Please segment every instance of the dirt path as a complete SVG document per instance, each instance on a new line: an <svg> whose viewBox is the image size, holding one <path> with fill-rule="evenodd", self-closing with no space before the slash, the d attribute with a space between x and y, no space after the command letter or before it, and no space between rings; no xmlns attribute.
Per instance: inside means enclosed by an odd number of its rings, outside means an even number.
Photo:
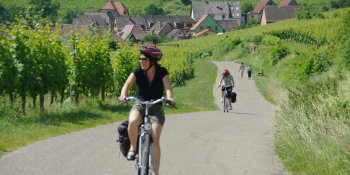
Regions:
<svg viewBox="0 0 350 175"><path fill-rule="evenodd" d="M246 174L258 175L284 174L278 159L274 155L271 119L275 108L259 94L253 80L247 80L246 72L244 79L240 79L238 69L239 65L232 62L215 62L219 69L218 76L226 67L232 74L236 83L234 90L238 94L237 101L233 106L233 110L228 113L217 111L172 115L166 116L166 122L163 129L161 141L162 153L160 174L167 175L179 174L198 175L213 175ZM136 174L133 162L128 162L119 152L118 145L114 142L117 138L117 127L119 123L113 123L41 141L18 150L0 160L0 175L47 174L114 174L121 175ZM218 80L216 80L213 91L215 98L215 102L221 109L223 104L219 102L221 89L216 87Z"/></svg>

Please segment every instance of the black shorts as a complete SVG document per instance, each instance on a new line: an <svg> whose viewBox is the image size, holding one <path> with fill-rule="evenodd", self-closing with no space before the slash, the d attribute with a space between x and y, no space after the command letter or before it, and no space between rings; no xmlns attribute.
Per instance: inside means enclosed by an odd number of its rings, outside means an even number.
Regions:
<svg viewBox="0 0 350 175"><path fill-rule="evenodd" d="M228 98L231 98L232 87L226 87L227 91L228 95L227 93ZM223 85L221 90L224 91L225 91L225 85Z"/></svg>

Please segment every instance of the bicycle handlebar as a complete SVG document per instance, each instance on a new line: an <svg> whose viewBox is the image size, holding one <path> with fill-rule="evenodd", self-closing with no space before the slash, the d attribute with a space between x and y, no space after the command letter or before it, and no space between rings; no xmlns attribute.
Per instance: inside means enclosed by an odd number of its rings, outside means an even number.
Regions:
<svg viewBox="0 0 350 175"><path fill-rule="evenodd" d="M132 101L130 100L135 100L140 102L142 104L153 105L159 103L164 102L170 105L171 105L171 101L166 99L165 97L161 97L161 98L151 102L152 101L143 101L136 97L130 96L131 97L126 97L125 99L125 103ZM174 103L172 106L173 106L176 104Z"/></svg>

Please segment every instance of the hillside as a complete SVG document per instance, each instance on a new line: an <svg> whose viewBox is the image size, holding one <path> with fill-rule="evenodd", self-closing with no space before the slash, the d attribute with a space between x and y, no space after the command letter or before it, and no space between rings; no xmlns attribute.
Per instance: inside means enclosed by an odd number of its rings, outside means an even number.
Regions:
<svg viewBox="0 0 350 175"><path fill-rule="evenodd" d="M120 0L129 10L130 15L135 16L143 14L143 9L150 4L154 3L159 7L163 8L164 12L169 15L190 15L191 4L191 0L155 0L151 1L129 0ZM97 10L105 5L106 1L104 0L87 0L83 1L79 0L56 0L60 4L60 8L58 11L58 18L62 18L66 16L67 12L75 11L76 13L91 12L99 11ZM5 9L10 9L13 11L17 11L21 9L26 9L28 6L29 0L3 0L0 4L2 4ZM333 0L296 0L300 4L308 4L325 5L330 6L330 2ZM254 8L258 4L259 0L241 0L241 6L243 9L247 7L251 4L250 8ZM282 0L274 0L275 4L279 4ZM51 1L55 2L54 0Z"/></svg>
<svg viewBox="0 0 350 175"><path fill-rule="evenodd" d="M299 20L293 19L247 29L229 32L218 36L212 35L185 41L176 42L184 52L190 52L200 59L234 61L252 65L254 71L253 78L262 94L271 102L276 104L277 110L274 119L274 130L276 154L280 157L285 168L293 174L350 174L350 130L349 126L350 120L350 60L349 54L350 46L350 8L324 13L325 19ZM264 70L265 76L256 76L262 69Z"/></svg>

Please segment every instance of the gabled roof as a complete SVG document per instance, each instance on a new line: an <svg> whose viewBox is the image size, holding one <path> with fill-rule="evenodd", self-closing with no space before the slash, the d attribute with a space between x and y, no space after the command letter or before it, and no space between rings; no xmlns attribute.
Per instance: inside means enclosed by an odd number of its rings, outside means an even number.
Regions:
<svg viewBox="0 0 350 175"><path fill-rule="evenodd" d="M261 13L264 7L264 6L269 5L277 5L271 0L260 0L260 1L257 5L252 12L252 13L256 13L257 14Z"/></svg>
<svg viewBox="0 0 350 175"><path fill-rule="evenodd" d="M151 30L157 31L161 31L166 25L170 25L172 27L169 22L162 22L160 27L160 22L158 22L152 26Z"/></svg>
<svg viewBox="0 0 350 175"><path fill-rule="evenodd" d="M265 10L266 22L269 23L275 22L288 19L294 18L296 17L296 13L301 7L301 5L295 5L291 6L265 6Z"/></svg>
<svg viewBox="0 0 350 175"><path fill-rule="evenodd" d="M183 33L180 29L174 29L166 35L168 36L166 37L171 37L175 35L177 32L181 31Z"/></svg>
<svg viewBox="0 0 350 175"><path fill-rule="evenodd" d="M216 22L223 28L224 32L229 32L231 31L235 28L239 26L238 21L236 20L217 20Z"/></svg>
<svg viewBox="0 0 350 175"><path fill-rule="evenodd" d="M282 0L280 4L278 5L281 6L286 6L290 5L292 1L295 2L292 4L297 4L295 1L295 0Z"/></svg>
<svg viewBox="0 0 350 175"><path fill-rule="evenodd" d="M136 40L143 40L146 35L150 35L147 33L133 33L134 37L135 35Z"/></svg>
<svg viewBox="0 0 350 175"><path fill-rule="evenodd" d="M130 26L126 31L121 37L121 38L125 40L129 34L138 33L143 33L138 27L134 25L130 25Z"/></svg>
<svg viewBox="0 0 350 175"><path fill-rule="evenodd" d="M240 18L241 11L240 6L240 2L238 1L192 1L191 9L191 13L194 12L191 15L192 18L197 19L201 18L202 16L206 14L213 15L228 15L231 17L236 18Z"/></svg>
<svg viewBox="0 0 350 175"><path fill-rule="evenodd" d="M215 33L215 32L209 29L206 29L202 31L191 36L197 37L200 36L204 34Z"/></svg>
<svg viewBox="0 0 350 175"><path fill-rule="evenodd" d="M127 11L127 8L120 2L110 1L106 3L100 10L114 10L117 14L121 16L122 15L123 15L125 8Z"/></svg>
<svg viewBox="0 0 350 175"><path fill-rule="evenodd" d="M71 24L62 24L60 31L62 37L69 38L73 35L71 34L79 34L83 36L88 35L89 33L89 27L85 26L79 26ZM58 27L60 27L59 25Z"/></svg>
<svg viewBox="0 0 350 175"><path fill-rule="evenodd" d="M81 21L89 19L91 19L91 22L89 23L96 21L99 26L101 26L106 27L107 25L107 23L105 19L104 19L99 15L79 15L78 19L80 19L76 21L80 21L79 20ZM80 24L74 23L72 24L78 25ZM73 20L74 22L74 19Z"/></svg>
<svg viewBox="0 0 350 175"><path fill-rule="evenodd" d="M189 30L195 30L200 24L201 23L208 17L208 14L203 15L202 18Z"/></svg>

